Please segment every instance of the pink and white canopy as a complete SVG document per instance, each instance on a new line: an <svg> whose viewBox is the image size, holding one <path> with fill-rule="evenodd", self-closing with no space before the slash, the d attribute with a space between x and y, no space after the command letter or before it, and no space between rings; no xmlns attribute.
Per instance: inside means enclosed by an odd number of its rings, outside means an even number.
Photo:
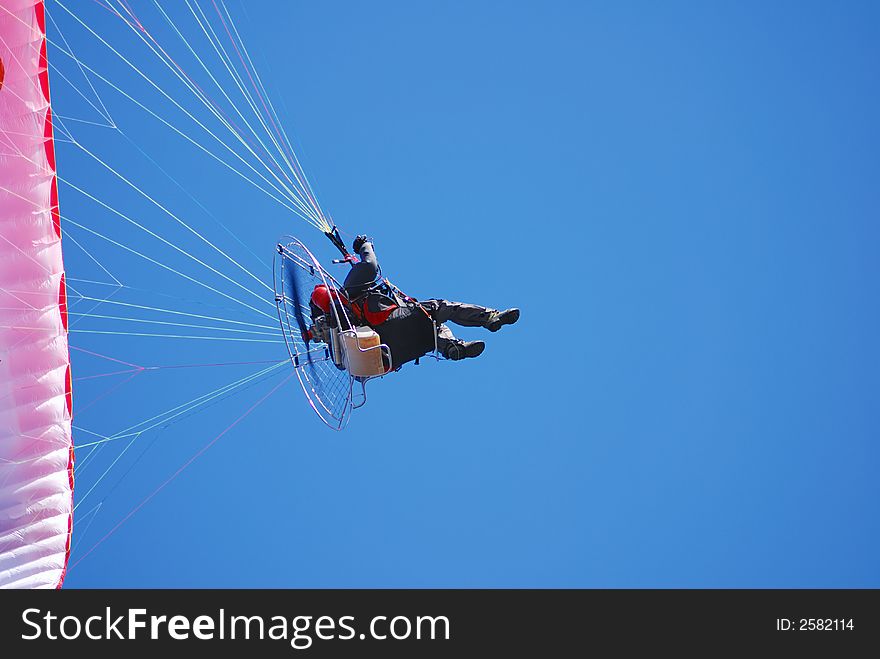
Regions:
<svg viewBox="0 0 880 659"><path fill-rule="evenodd" d="M0 587L15 588L61 587L66 572L72 527L73 455L71 432L72 402L65 285L47 65L44 8L42 0L0 0Z"/></svg>

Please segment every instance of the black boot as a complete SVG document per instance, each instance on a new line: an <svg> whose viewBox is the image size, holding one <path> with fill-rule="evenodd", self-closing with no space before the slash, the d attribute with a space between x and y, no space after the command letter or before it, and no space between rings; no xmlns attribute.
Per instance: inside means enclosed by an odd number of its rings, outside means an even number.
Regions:
<svg viewBox="0 0 880 659"><path fill-rule="evenodd" d="M449 344L444 351L444 356L450 360L459 360L467 358L471 358L479 356L483 351L485 347L485 343L481 341L463 342L465 341L457 341Z"/></svg>
<svg viewBox="0 0 880 659"><path fill-rule="evenodd" d="M493 311L485 326L490 332L497 332L502 326L515 323L519 319L520 313L519 309L515 308L511 308L504 311Z"/></svg>

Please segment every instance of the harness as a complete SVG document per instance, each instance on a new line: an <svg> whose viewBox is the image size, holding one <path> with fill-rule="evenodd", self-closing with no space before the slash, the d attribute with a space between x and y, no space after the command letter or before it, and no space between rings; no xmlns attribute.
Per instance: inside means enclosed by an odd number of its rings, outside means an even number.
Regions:
<svg viewBox="0 0 880 659"><path fill-rule="evenodd" d="M386 322L393 312L405 304L420 311L427 319L433 328L434 356L438 355L437 330L439 325L417 299L405 293L388 279L382 276L380 267L379 273L375 281L356 296L343 295L348 301L355 319L360 323L364 323L374 328ZM337 227L333 226L331 230L324 233L343 255L342 259L334 260L334 263L347 263L352 264L356 262L358 258L348 252L339 234ZM391 303L386 309L376 312L370 310L368 304L369 298L375 294L379 294L387 298ZM419 359L415 358L415 364L419 364Z"/></svg>
<svg viewBox="0 0 880 659"><path fill-rule="evenodd" d="M357 319L374 327L385 322L388 318L399 306L399 300L395 295L395 290L387 279L380 278L358 295L348 298ZM376 312L370 310L368 304L369 298L375 294L380 294L392 301L387 309ZM409 298L401 294L402 299L410 300Z"/></svg>

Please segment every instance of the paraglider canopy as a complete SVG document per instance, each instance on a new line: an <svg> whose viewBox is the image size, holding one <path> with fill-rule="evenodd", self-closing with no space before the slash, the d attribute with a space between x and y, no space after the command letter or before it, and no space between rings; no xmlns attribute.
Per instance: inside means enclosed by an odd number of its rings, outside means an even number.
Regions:
<svg viewBox="0 0 880 659"><path fill-rule="evenodd" d="M72 382L70 368L66 285L62 253L52 117L48 83L44 5L38 0L4 1L0 13L0 133L5 141L0 164L0 376L0 588L60 588L66 572L71 542L73 511Z"/></svg>

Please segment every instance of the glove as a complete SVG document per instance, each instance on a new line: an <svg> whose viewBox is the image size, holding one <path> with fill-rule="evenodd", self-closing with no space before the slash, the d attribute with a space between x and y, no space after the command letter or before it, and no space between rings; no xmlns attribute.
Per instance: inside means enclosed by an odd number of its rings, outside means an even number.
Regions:
<svg viewBox="0 0 880 659"><path fill-rule="evenodd" d="M356 237L353 242L352 246L355 253L359 254L360 250L364 244L368 242L372 242L372 239L362 234Z"/></svg>

